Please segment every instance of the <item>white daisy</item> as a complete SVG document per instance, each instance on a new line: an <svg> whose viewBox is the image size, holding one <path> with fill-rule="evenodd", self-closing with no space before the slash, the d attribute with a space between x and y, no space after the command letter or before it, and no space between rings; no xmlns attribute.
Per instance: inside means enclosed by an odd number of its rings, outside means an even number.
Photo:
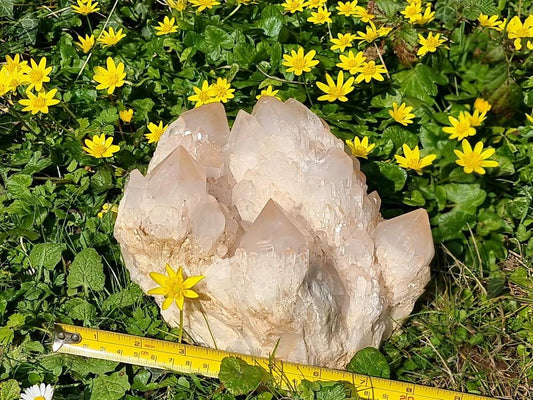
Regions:
<svg viewBox="0 0 533 400"><path fill-rule="evenodd" d="M39 385L34 385L28 388L23 392L21 396L21 400L52 400L54 390L52 386L42 383Z"/></svg>

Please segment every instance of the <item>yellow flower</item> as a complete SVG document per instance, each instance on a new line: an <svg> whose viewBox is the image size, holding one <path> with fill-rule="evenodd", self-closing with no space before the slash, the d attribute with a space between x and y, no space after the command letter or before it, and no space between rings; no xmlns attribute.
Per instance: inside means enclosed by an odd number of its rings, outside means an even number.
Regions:
<svg viewBox="0 0 533 400"><path fill-rule="evenodd" d="M90 35L90 36L86 34L84 39L80 36L78 36L79 42L75 42L82 50L84 53L88 53L95 43L95 39L94 35Z"/></svg>
<svg viewBox="0 0 533 400"><path fill-rule="evenodd" d="M187 5L187 0L167 0L167 4L172 8L180 12L184 11Z"/></svg>
<svg viewBox="0 0 533 400"><path fill-rule="evenodd" d="M360 6L356 6L355 9L354 15L359 18L364 22L367 23L371 20L375 18L375 15L370 13L364 8Z"/></svg>
<svg viewBox="0 0 533 400"><path fill-rule="evenodd" d="M422 8L421 3L417 2L410 2L401 13L402 14L404 15L404 18L409 19L409 22L412 23L420 17L422 13Z"/></svg>
<svg viewBox="0 0 533 400"><path fill-rule="evenodd" d="M312 16L307 19L307 21L317 24L332 23L332 21L330 17L331 13L324 7L317 9L317 12L312 11L311 14Z"/></svg>
<svg viewBox="0 0 533 400"><path fill-rule="evenodd" d="M107 69L99 66L94 68L95 74L93 79L100 84L96 88L97 90L104 89L108 89L108 94L112 94L116 87L121 87L125 83L124 78L126 77L126 73L124 71L125 66L121 61L117 66L111 57L107 57Z"/></svg>
<svg viewBox="0 0 533 400"><path fill-rule="evenodd" d="M156 295L163 295L165 298L162 305L162 309L165 310L169 308L174 301L181 312L183 309L185 298L197 298L200 296L194 291L190 289L206 277L204 276L191 276L184 280L182 267L180 267L176 273L168 263L165 267L166 269L167 275L154 272L150 273L151 278L161 286L150 290L146 293Z"/></svg>
<svg viewBox="0 0 533 400"><path fill-rule="evenodd" d="M30 84L26 90L30 90L34 88L37 91L41 91L43 83L50 82L50 79L48 75L52 70L52 67L46 67L47 62L46 57L42 57L38 64L31 58L31 67L26 73L26 82L29 82Z"/></svg>
<svg viewBox="0 0 533 400"><path fill-rule="evenodd" d="M468 112L464 112L465 117L469 119L471 126L474 127L481 126L483 122L486 118L486 113L481 113L477 110L474 110L473 115Z"/></svg>
<svg viewBox="0 0 533 400"><path fill-rule="evenodd" d="M386 68L382 65L376 65L374 61L370 61L364 63L361 68L360 73L356 78L354 82L358 83L364 80L368 83L373 79L379 81L383 81L384 79L382 75L386 73Z"/></svg>
<svg viewBox="0 0 533 400"><path fill-rule="evenodd" d="M331 46L331 50L340 50L342 53L346 48L347 47L352 47L352 42L356 39L356 35L349 33L344 34L340 33L337 34L337 39L333 38L332 37L331 42L335 45Z"/></svg>
<svg viewBox="0 0 533 400"><path fill-rule="evenodd" d="M44 91L39 92L36 97L30 90L26 92L28 99L22 99L18 102L22 105L26 106L22 111L31 111L32 114L37 114L39 111L45 114L49 112L48 107L54 105L58 104L60 102L58 99L54 99L55 94L57 93L57 89L52 89L47 93Z"/></svg>
<svg viewBox="0 0 533 400"><path fill-rule="evenodd" d="M474 108L480 112L480 113L484 113L488 112L491 108L491 104L487 101L481 98L476 98L475 102L474 103Z"/></svg>
<svg viewBox="0 0 533 400"><path fill-rule="evenodd" d="M294 72L294 74L298 76L305 72L310 72L312 67L316 66L320 62L313 59L316 53L315 49L310 51L304 55L304 50L301 46L297 52L291 49L291 55L285 54L283 56L284 60L282 64L287 67L287 72Z"/></svg>
<svg viewBox="0 0 533 400"><path fill-rule="evenodd" d="M3 66L0 70L0 96L2 96L11 90L11 88L9 84L10 78L8 70L4 67Z"/></svg>
<svg viewBox="0 0 533 400"><path fill-rule="evenodd" d="M456 164L463 167L465 173L471 174L469 173L475 172L482 175L486 173L484 167L495 167L499 166L498 161L486 160L496 152L493 148L487 149L483 151L483 142L478 142L473 149L467 140L463 140L462 143L463 152L458 150L454 150L457 157Z"/></svg>
<svg viewBox="0 0 533 400"><path fill-rule="evenodd" d="M498 17L498 15L493 15L489 17L490 16L481 13L478 18L478 20L481 26L489 28L497 28L499 24Z"/></svg>
<svg viewBox="0 0 533 400"><path fill-rule="evenodd" d="M431 5L427 5L424 14L419 14L414 21L411 21L415 24L420 25L424 25L434 20L435 13L436 12L431 10Z"/></svg>
<svg viewBox="0 0 533 400"><path fill-rule="evenodd" d="M195 102L195 107L199 107L205 104L211 103L215 101L213 92L211 87L206 80L203 83L201 88L194 86L193 89L195 94L188 97L188 100Z"/></svg>
<svg viewBox="0 0 533 400"><path fill-rule="evenodd" d="M150 132L144 135L148 139L148 143L157 143L160 139L161 135L165 132L169 125L168 124L164 126L162 120L161 122L160 120L159 125L155 125L155 124L150 122L147 127Z"/></svg>
<svg viewBox="0 0 533 400"><path fill-rule="evenodd" d="M319 101L326 100L332 102L338 100L345 103L348 99L345 95L349 93L354 90L353 84L355 78L351 77L344 83L344 78L343 71L339 71L336 84L327 72L326 75L327 85L321 82L317 82L317 87L321 90L326 94L319 97L318 99Z"/></svg>
<svg viewBox="0 0 533 400"><path fill-rule="evenodd" d="M527 119L529 123L533 124L533 112L530 114L525 113L527 114L525 114L526 118Z"/></svg>
<svg viewBox="0 0 533 400"><path fill-rule="evenodd" d="M230 99L234 98L233 92L236 90L232 89L230 83L228 83L226 78L218 78L216 83L211 86L212 93L216 101L220 101L226 103Z"/></svg>
<svg viewBox="0 0 533 400"><path fill-rule="evenodd" d="M269 97L274 97L279 100L281 100L282 99L278 96L275 96L278 94L279 90L273 90L272 85L268 85L266 89L261 90L261 93L254 97L258 100L262 97L266 97L271 96Z"/></svg>
<svg viewBox="0 0 533 400"><path fill-rule="evenodd" d="M422 174L422 168L431 165L437 156L435 154L431 154L426 156L421 159L420 156L420 152L418 146L416 146L412 150L407 144L403 144L402 149L403 147L404 156L394 155L398 163L402 168L411 169L415 170L418 174Z"/></svg>
<svg viewBox="0 0 533 400"><path fill-rule="evenodd" d="M119 111L119 116L122 121L126 123L127 123L131 122L133 115L133 109L129 109L127 110L123 110Z"/></svg>
<svg viewBox="0 0 533 400"><path fill-rule="evenodd" d="M441 34L437 33L433 36L431 31L426 38L419 34L419 42L422 46L418 50L417 55L422 56L429 52L435 52L438 47L442 45L445 41L445 39L439 39L440 35Z"/></svg>
<svg viewBox="0 0 533 400"><path fill-rule="evenodd" d="M27 61L21 61L19 53L12 58L8 55L6 55L6 64L2 68L4 71L3 75L4 79L2 83L3 87L7 87L7 91L11 91L15 92L18 87L23 84L27 83L27 73L31 68L27 65Z"/></svg>
<svg viewBox="0 0 533 400"><path fill-rule="evenodd" d="M366 58L362 52L358 52L356 55L349 49L348 56L340 55L340 61L342 62L336 64L336 66L341 68L344 70L349 71L350 74L354 75L362 70L362 66L365 64Z"/></svg>
<svg viewBox="0 0 533 400"><path fill-rule="evenodd" d="M515 16L510 20L507 26L507 31L509 39L513 39L529 37L533 37L533 15L531 15L522 23L519 17Z"/></svg>
<svg viewBox="0 0 533 400"><path fill-rule="evenodd" d="M375 148L376 144L369 144L367 135L361 140L356 136L353 141L351 140L346 140L346 145L350 148L351 152L354 157L359 157L367 159L368 154Z"/></svg>
<svg viewBox="0 0 533 400"><path fill-rule="evenodd" d="M104 214L106 214L109 212L116 214L118 213L118 207L116 204L106 203L103 206L101 211L97 213L98 218L103 218Z"/></svg>
<svg viewBox="0 0 533 400"><path fill-rule="evenodd" d="M369 25L366 26L366 33L361 31L358 31L358 36L356 37L360 42L365 41L369 43L373 42L376 39L380 37L380 35L377 30L375 24L371 21L369 21Z"/></svg>
<svg viewBox="0 0 533 400"><path fill-rule="evenodd" d="M357 0L354 1L338 2L336 8L339 14L344 16L349 17L355 14L356 10L357 2Z"/></svg>
<svg viewBox="0 0 533 400"><path fill-rule="evenodd" d="M492 28L500 32L502 32L506 26L507 24L507 18L502 19L504 20L498 22L496 27Z"/></svg>
<svg viewBox="0 0 533 400"><path fill-rule="evenodd" d="M116 44L122 39L126 36L126 35L122 33L124 29L120 28L117 32L114 31L112 27L109 27L108 31L103 31L98 39L97 38L98 43L100 43L105 47L111 46Z"/></svg>
<svg viewBox="0 0 533 400"><path fill-rule="evenodd" d="M5 72L6 83L9 91L15 92L17 88L21 85L28 83L28 76L20 70L9 72L6 67ZM24 68L24 71L28 72L29 66L28 69Z"/></svg>
<svg viewBox="0 0 533 400"><path fill-rule="evenodd" d="M220 4L220 2L215 0L192 0L190 1L196 8L197 6L199 12L200 12L206 9L211 9L215 6Z"/></svg>
<svg viewBox="0 0 533 400"><path fill-rule="evenodd" d="M97 158L103 158L112 157L114 153L118 152L121 148L117 145L112 145L113 139L112 137L106 138L102 132L101 136L94 135L92 140L88 139L84 140L86 146L81 147L91 156Z"/></svg>
<svg viewBox="0 0 533 400"><path fill-rule="evenodd" d="M393 110L388 111L390 116L397 122L405 126L413 123L412 118L416 118L416 114L411 113L414 107L408 106L403 102L398 108L398 104L395 102L393 102Z"/></svg>
<svg viewBox="0 0 533 400"><path fill-rule="evenodd" d="M307 8L312 9L319 8L323 6L327 1L328 0L308 0L307 5L306 3Z"/></svg>
<svg viewBox="0 0 533 400"><path fill-rule="evenodd" d="M5 60L6 58L6 63L5 67L8 72L11 73L18 72L22 73L26 73L29 68L28 64L27 66L27 61L22 61L20 60L20 56L21 55L17 54L12 58L8 55L6 55Z"/></svg>
<svg viewBox="0 0 533 400"><path fill-rule="evenodd" d="M529 50L533 50L533 41L529 40L527 42L527 47Z"/></svg>
<svg viewBox="0 0 533 400"><path fill-rule="evenodd" d="M457 119L449 115L449 120L452 126L450 127L444 127L443 131L450 134L450 139L462 140L468 136L472 136L476 134L475 128L471 126L470 118L468 118L462 111Z"/></svg>
<svg viewBox="0 0 533 400"><path fill-rule="evenodd" d="M306 5L306 2L303 0L285 0L285 2L281 4L285 10L291 13L294 13L298 11L303 11L303 9Z"/></svg>
<svg viewBox="0 0 533 400"><path fill-rule="evenodd" d="M166 15L163 22L159 22L159 26L154 29L158 32L155 34L159 36L172 33L177 32L177 27L175 24L175 18L173 18L169 19Z"/></svg>
<svg viewBox="0 0 533 400"><path fill-rule="evenodd" d="M73 5L71 7L74 12L83 15L88 15L88 14L96 12L100 10L101 9L97 8L98 2L93 3L92 5L92 0L77 0L77 6Z"/></svg>

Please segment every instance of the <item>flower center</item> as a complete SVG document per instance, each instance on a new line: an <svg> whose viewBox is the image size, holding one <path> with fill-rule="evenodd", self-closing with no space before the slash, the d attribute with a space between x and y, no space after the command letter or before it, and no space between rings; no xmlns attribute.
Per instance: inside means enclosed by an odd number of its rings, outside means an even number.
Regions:
<svg viewBox="0 0 533 400"><path fill-rule="evenodd" d="M43 78L43 72L39 69L32 69L30 73L30 78L32 82L40 82Z"/></svg>
<svg viewBox="0 0 533 400"><path fill-rule="evenodd" d="M298 57L294 59L294 64L293 68L297 69L298 70L303 70L306 66L306 62L304 58L302 58Z"/></svg>
<svg viewBox="0 0 533 400"><path fill-rule="evenodd" d="M332 96L336 98L341 98L339 97L344 96L344 93L342 87L332 87L330 90L330 96Z"/></svg>
<svg viewBox="0 0 533 400"><path fill-rule="evenodd" d="M211 96L209 92L207 91L203 91L198 94L198 98L200 101L205 103L207 101L211 99Z"/></svg>
<svg viewBox="0 0 533 400"><path fill-rule="evenodd" d="M108 82L110 85L111 86L117 86L120 81L120 75L116 72L112 73L110 73L109 76Z"/></svg>
<svg viewBox="0 0 533 400"><path fill-rule="evenodd" d="M97 143L99 144L95 144L92 150L96 157L103 157L103 155L106 151L107 150L105 145L103 144Z"/></svg>
<svg viewBox="0 0 533 400"><path fill-rule="evenodd" d="M466 135L471 125L468 121L463 121L465 122L460 122L456 127L456 132L461 135Z"/></svg>
<svg viewBox="0 0 533 400"><path fill-rule="evenodd" d="M46 400L44 396L38 396L33 399L35 400Z"/></svg>
<svg viewBox="0 0 533 400"><path fill-rule="evenodd" d="M472 152L471 154L465 155L464 160L465 165L468 167L475 169L480 166L481 166L482 161L479 154Z"/></svg>
<svg viewBox="0 0 533 400"><path fill-rule="evenodd" d="M374 75L376 72L376 66L370 63L368 63L364 68L362 73L365 75Z"/></svg>
<svg viewBox="0 0 533 400"><path fill-rule="evenodd" d="M420 169L420 164L419 160L415 159L413 159L409 158L408 160L407 158L407 164L409 168L416 170Z"/></svg>
<svg viewBox="0 0 533 400"><path fill-rule="evenodd" d="M42 108L46 107L46 98L40 97L38 97L34 99L34 107L42 109Z"/></svg>
<svg viewBox="0 0 533 400"><path fill-rule="evenodd" d="M428 38L426 43L426 47L431 48L435 48L440 45L438 38L434 37L430 37L432 38Z"/></svg>

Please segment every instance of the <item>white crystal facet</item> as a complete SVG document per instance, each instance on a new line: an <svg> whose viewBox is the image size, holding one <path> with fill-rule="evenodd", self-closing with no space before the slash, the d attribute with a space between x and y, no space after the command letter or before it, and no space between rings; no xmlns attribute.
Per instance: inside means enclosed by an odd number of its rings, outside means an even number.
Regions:
<svg viewBox="0 0 533 400"><path fill-rule="evenodd" d="M428 215L423 209L383 221L379 212L381 200L376 192L367 194L366 178L359 168L359 162L345 153L342 141L334 137L326 124L302 104L294 100L282 102L272 97L262 97L251 114L240 110L230 132L222 104L210 104L184 113L161 137L145 177L136 170L132 172L119 208L115 232L132 279L146 291L157 286L148 274L153 271L165 274L165 264L183 267L185 275L206 275L195 288L201 298L185 301L185 330L199 344L265 357L276 349L276 357L286 360L338 368L343 368L357 350L367 346L377 346L410 311L429 280L429 265L434 253ZM179 325L179 310L173 306L162 312L168 324Z"/></svg>

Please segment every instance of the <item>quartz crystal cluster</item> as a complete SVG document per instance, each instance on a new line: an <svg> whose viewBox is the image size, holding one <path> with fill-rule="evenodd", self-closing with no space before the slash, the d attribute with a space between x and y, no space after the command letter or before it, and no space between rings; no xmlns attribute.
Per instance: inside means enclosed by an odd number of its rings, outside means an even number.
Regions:
<svg viewBox="0 0 533 400"><path fill-rule="evenodd" d="M330 367L343 368L357 350L369 346L378 346L410 312L429 279L429 266L434 250L427 212L420 209L386 221L380 216L380 198L376 192L367 194L366 178L359 168L359 163L345 152L343 142L332 135L327 124L296 100L280 101L272 97L262 97L250 113L240 110L230 131L222 103L209 104L182 114L161 137L145 177L137 169L131 173L118 213L115 230L131 279L147 291L158 285L148 276L151 271L165 273L165 265L182 266L186 276L205 275L205 279L194 288L201 297L184 303L184 329L196 343L220 349L266 357L274 351L278 359ZM179 310L174 306L161 312L169 325L179 325Z"/></svg>

